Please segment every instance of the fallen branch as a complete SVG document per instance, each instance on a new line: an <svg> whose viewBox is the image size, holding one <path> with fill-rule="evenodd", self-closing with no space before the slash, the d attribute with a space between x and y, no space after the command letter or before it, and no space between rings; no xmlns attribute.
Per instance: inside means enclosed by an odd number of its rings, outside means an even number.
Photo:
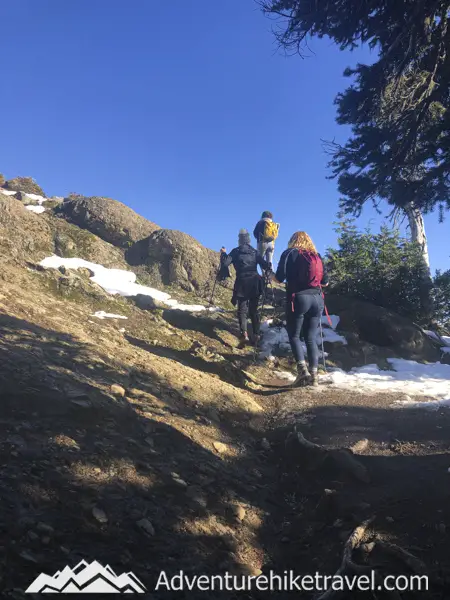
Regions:
<svg viewBox="0 0 450 600"><path fill-rule="evenodd" d="M428 569L422 561L407 551L400 547L394 544L380 540L376 540L375 544L381 549L385 552L391 556L399 559L403 561L409 568L409 569L418 574L423 575L428 573Z"/></svg>
<svg viewBox="0 0 450 600"><path fill-rule="evenodd" d="M334 575L333 578L341 578L354 574L367 574L371 572L372 568L368 566L358 564L354 562L352 557L353 553L361 544L365 536L368 527L373 521L375 517L372 517L365 521L354 530L345 543L341 565ZM334 590L330 587L329 589L316 598L316 600L336 600L346 594L346 590Z"/></svg>

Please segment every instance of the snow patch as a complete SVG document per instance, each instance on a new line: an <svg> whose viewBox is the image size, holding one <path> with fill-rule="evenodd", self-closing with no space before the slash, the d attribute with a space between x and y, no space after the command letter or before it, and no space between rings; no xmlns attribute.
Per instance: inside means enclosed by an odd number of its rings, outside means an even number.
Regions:
<svg viewBox="0 0 450 600"><path fill-rule="evenodd" d="M426 330L425 330L425 334L429 337L439 342L440 341L439 337L434 331Z"/></svg>
<svg viewBox="0 0 450 600"><path fill-rule="evenodd" d="M290 350L290 345L288 335L285 327L271 327L273 320L269 319L261 323L261 332L262 336L260 357L264 358L268 358L272 356L274 348L278 348L284 351ZM339 343L343 345L347 345L347 341L345 337L335 332L334 329L339 323L339 317L335 315L329 315L333 325L333 329L329 329L327 317L322 317L324 342L333 343ZM320 329L317 330L317 343L321 347L320 333ZM306 346L303 344L304 351L306 352Z"/></svg>
<svg viewBox="0 0 450 600"><path fill-rule="evenodd" d="M45 212L46 211L45 207L44 207L40 205L26 205L25 208L29 211L37 214L41 214Z"/></svg>
<svg viewBox="0 0 450 600"><path fill-rule="evenodd" d="M439 406L450 404L450 365L445 365L440 363L422 364L409 360L393 358L387 359L392 369L388 371L380 370L377 365L373 364L353 369L348 373L340 369L335 369L321 380L339 389L354 389L364 392L385 392L406 394L410 396L426 396L438 401ZM399 401L399 405L408 406L416 405L430 407L430 402L416 402L406 401Z"/></svg>
<svg viewBox="0 0 450 600"><path fill-rule="evenodd" d="M109 313L107 313L103 311L96 311L92 316L103 320L104 319L108 318L117 319L125 319L126 321L127 317L126 316Z"/></svg>
<svg viewBox="0 0 450 600"><path fill-rule="evenodd" d="M280 379L285 380L292 382L296 381L296 376L292 373L285 371L274 371L274 375Z"/></svg>
<svg viewBox="0 0 450 600"><path fill-rule="evenodd" d="M336 315L329 315L330 320L332 329L335 330L340 321L340 317ZM321 321L322 319L322 325L326 327L330 326L327 315L323 315Z"/></svg>
<svg viewBox="0 0 450 600"><path fill-rule="evenodd" d="M40 195L27 193L24 193L26 197L33 201L39 202L37 203L40 205L41 205L48 199Z"/></svg>
<svg viewBox="0 0 450 600"><path fill-rule="evenodd" d="M57 269L62 266L71 269L86 268L92 271L94 274L91 280L99 285L111 295L119 295L125 297L131 297L139 294L148 296L167 305L173 309L190 312L198 312L202 311L217 312L221 310L216 307L207 307L200 305L188 305L179 303L168 294L156 289L136 283L136 276L134 272L117 269L109 269L101 265L77 258L65 258L54 255L44 259L40 264L45 268L52 268Z"/></svg>
<svg viewBox="0 0 450 600"><path fill-rule="evenodd" d="M9 196L16 194L18 192L11 190L2 189L0 190L2 194Z"/></svg>

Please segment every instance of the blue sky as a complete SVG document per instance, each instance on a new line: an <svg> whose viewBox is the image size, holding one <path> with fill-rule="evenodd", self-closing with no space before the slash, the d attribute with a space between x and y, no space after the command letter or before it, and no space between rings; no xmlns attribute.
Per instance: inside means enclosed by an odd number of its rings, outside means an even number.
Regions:
<svg viewBox="0 0 450 600"><path fill-rule="evenodd" d="M273 23L261 14L253 0L228 0L224 2L173 0L93 0L3 0L0 5L0 20L3 24L0 51L3 61L3 88L0 101L1 115L0 171L7 176L32 175L49 195L65 195L70 192L114 197L163 227L185 231L213 249L234 247L240 227L252 229L262 210L272 210L281 227L276 256L280 254L290 235L297 230L308 230L321 252L337 240L333 228L338 202L336 182L327 180L326 158L320 138L344 141L349 131L335 124L334 96L349 83L341 74L346 66L371 60L368 50L344 54L325 40L311 44L315 54L306 60L278 53L271 30ZM448 224L439 225L435 214L426 219L433 268L449 268ZM361 226L382 221L369 207L360 220Z"/></svg>

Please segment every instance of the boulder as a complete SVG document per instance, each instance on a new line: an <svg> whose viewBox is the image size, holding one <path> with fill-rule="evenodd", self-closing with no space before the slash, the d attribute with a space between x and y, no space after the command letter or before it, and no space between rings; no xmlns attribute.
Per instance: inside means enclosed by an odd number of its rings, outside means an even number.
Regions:
<svg viewBox="0 0 450 600"><path fill-rule="evenodd" d="M384 308L356 298L334 295L328 295L325 300L330 314L337 314L341 318L336 330L344 332L350 332L357 335L359 339L379 347L385 347L393 350L397 356L413 360L425 360L434 362L439 360L439 351L437 345L424 333L422 329L407 318Z"/></svg>
<svg viewBox="0 0 450 600"><path fill-rule="evenodd" d="M4 182L3 187L8 190L12 191L23 192L30 194L34 194L46 197L45 194L41 187L30 177L17 177L15 178Z"/></svg>
<svg viewBox="0 0 450 600"><path fill-rule="evenodd" d="M166 286L171 285L177 285L186 291L203 293L210 286L216 275L219 263L219 257L217 253L204 247L192 237L180 231L161 229L152 234L147 240L139 243L142 263L151 277L152 281Z"/></svg>
<svg viewBox="0 0 450 600"><path fill-rule="evenodd" d="M62 257L69 258L73 257L80 258L111 268L127 269L128 265L124 259L122 250L106 242L97 236L87 231L69 223L61 219L55 218L50 216L48 220L52 228L54 237L54 253Z"/></svg>
<svg viewBox="0 0 450 600"><path fill-rule="evenodd" d="M87 278L79 275L78 271L68 269L64 269L65 273L63 273L59 270L50 269L45 272L45 276L50 288L54 293L67 299L76 301L89 299L106 302L110 300L110 296L98 285Z"/></svg>
<svg viewBox="0 0 450 600"><path fill-rule="evenodd" d="M136 305L136 306L142 310L166 309L167 305L162 302L151 297L147 295L142 294L138 294L130 298Z"/></svg>
<svg viewBox="0 0 450 600"><path fill-rule="evenodd" d="M19 200L25 205L38 205L39 203L37 199L36 200L35 195L31 196L28 194L24 192L18 192L12 197L14 197L18 200Z"/></svg>
<svg viewBox="0 0 450 600"><path fill-rule="evenodd" d="M3 256L9 256L21 260L30 260L36 262L53 253L53 235L47 219L37 219L36 216L26 209L23 204L13 197L0 194L0 250Z"/></svg>
<svg viewBox="0 0 450 600"><path fill-rule="evenodd" d="M80 227L89 231L115 246L123 248L128 248L134 243L147 237L160 227L141 216L125 205L113 199L100 197L69 196L64 202L55 208L55 214Z"/></svg>

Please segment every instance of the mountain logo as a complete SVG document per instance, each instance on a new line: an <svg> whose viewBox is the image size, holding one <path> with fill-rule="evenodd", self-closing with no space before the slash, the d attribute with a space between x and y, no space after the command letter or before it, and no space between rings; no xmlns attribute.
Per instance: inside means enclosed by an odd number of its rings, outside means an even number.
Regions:
<svg viewBox="0 0 450 600"><path fill-rule="evenodd" d="M140 580L131 572L117 576L114 572L108 565L104 567L95 560L90 564L83 560L72 569L66 566L62 571L58 571L52 576L41 573L27 589L25 593L145 593L146 589Z"/></svg>

